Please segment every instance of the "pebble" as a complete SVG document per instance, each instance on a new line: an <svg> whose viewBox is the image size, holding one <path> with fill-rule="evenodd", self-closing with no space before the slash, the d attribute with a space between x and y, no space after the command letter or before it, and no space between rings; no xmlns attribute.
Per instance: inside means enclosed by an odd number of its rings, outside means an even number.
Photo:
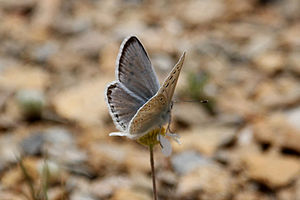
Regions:
<svg viewBox="0 0 300 200"><path fill-rule="evenodd" d="M63 117L72 121L76 121L83 125L104 125L104 118L108 115L104 115L108 112L106 104L103 93L98 91L104 91L108 82L112 80L107 77L103 76L86 81L72 87L64 90L55 95L52 102L54 106L57 113ZM87 113L89 114L82 114Z"/></svg>
<svg viewBox="0 0 300 200"><path fill-rule="evenodd" d="M87 156L85 152L80 150L77 146L73 137L72 133L70 132L66 129L58 127L53 127L45 131L45 145L42 151L46 154L50 156L49 157L57 162L62 165L71 167L70 170L73 168L80 171L80 167L82 163L83 163L87 160Z"/></svg>
<svg viewBox="0 0 300 200"><path fill-rule="evenodd" d="M192 130L188 130L179 134L182 138L180 140L182 144L180 145L173 145L175 153L176 152L182 152L186 150L196 150L207 156L211 156L223 145L227 144L231 141L233 140L235 134L235 130L234 128L219 126L212 128L207 128L199 126L198 127L194 127Z"/></svg>
<svg viewBox="0 0 300 200"><path fill-rule="evenodd" d="M16 67L11 67L6 69L0 73L0 84L2 88L5 88L9 90L27 89L34 90L39 90L41 91L45 89L49 84L49 74L47 73L43 70L39 68L33 67L26 67L14 66Z"/></svg>
<svg viewBox="0 0 300 200"><path fill-rule="evenodd" d="M92 183L90 187L91 194L98 198L104 198L110 196L115 193L123 189L128 188L132 185L132 183L128 177L120 176L112 176L110 177L105 177L107 178L97 180Z"/></svg>
<svg viewBox="0 0 300 200"><path fill-rule="evenodd" d="M212 162L208 159L202 156L196 152L194 151L187 151L183 152L174 156L172 156L171 161L173 167L176 173L183 174L183 175L189 173L200 166L207 165L211 163Z"/></svg>
<svg viewBox="0 0 300 200"><path fill-rule="evenodd" d="M246 166L247 175L254 180L262 183L273 189L286 186L292 182L296 178L299 173L300 169L300 164L298 159L296 158L273 154L249 153L249 155L244 157L244 161Z"/></svg>
<svg viewBox="0 0 300 200"><path fill-rule="evenodd" d="M52 55L53 56L59 49L59 44L56 42L52 41L48 41L33 48L30 54L31 58L35 61L39 63L43 63L48 62L48 61Z"/></svg>
<svg viewBox="0 0 300 200"><path fill-rule="evenodd" d="M21 143L21 146L23 150L23 152L27 155L38 155L42 153L42 149L44 142L44 137L43 133L37 132L38 133L29 134L31 135L26 138L25 137Z"/></svg>
<svg viewBox="0 0 300 200"><path fill-rule="evenodd" d="M254 58L254 61L258 68L263 71L267 74L273 74L284 68L286 62L284 53L279 52L267 52L260 55L256 58Z"/></svg>
<svg viewBox="0 0 300 200"><path fill-rule="evenodd" d="M135 189L130 189L122 188L118 190L117 190L115 194L112 196L111 200L121 200L125 199L136 200L150 200L153 198L150 195L142 191Z"/></svg>
<svg viewBox="0 0 300 200"><path fill-rule="evenodd" d="M192 0L185 4L185 8L182 9L186 11L182 13L182 16L188 23L196 25L201 24L209 23L215 20L219 19L225 15L226 11L226 7L224 3L224 1L212 0L206 0L200 1Z"/></svg>
<svg viewBox="0 0 300 200"><path fill-rule="evenodd" d="M74 191L70 196L70 200L96 200L96 198L89 194L82 192Z"/></svg>
<svg viewBox="0 0 300 200"><path fill-rule="evenodd" d="M287 117L286 117L282 114L278 113L274 113L274 114L265 119L260 120L253 124L254 138L258 141L264 143L268 143L278 147L283 147L288 148L297 152L300 152L299 144L300 140L300 135L299 131L295 128L287 121Z"/></svg>
<svg viewBox="0 0 300 200"><path fill-rule="evenodd" d="M300 106L294 108L293 109L287 110L284 114L286 117L287 122L290 124L299 131L299 135L300 133Z"/></svg>
<svg viewBox="0 0 300 200"><path fill-rule="evenodd" d="M183 176L179 178L178 184L177 195L182 198L186 197L190 197L192 199L204 199L225 200L230 198L230 197L236 189L235 183L232 179L231 174L217 165L213 164L207 164L209 165L204 165L198 168Z"/></svg>
<svg viewBox="0 0 300 200"><path fill-rule="evenodd" d="M0 135L0 171L1 171L8 167L9 165L17 162L17 157L21 155L22 153L22 152L19 145L19 139L11 134Z"/></svg>
<svg viewBox="0 0 300 200"><path fill-rule="evenodd" d="M107 40L103 35L96 31L87 31L73 38L68 41L65 47L68 51L74 51L79 54L84 55L88 57L93 58L98 57L100 51L103 47L106 40Z"/></svg>

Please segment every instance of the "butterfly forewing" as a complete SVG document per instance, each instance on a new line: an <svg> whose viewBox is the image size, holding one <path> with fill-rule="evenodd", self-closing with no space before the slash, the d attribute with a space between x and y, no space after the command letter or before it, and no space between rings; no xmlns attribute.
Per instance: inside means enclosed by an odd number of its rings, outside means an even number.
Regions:
<svg viewBox="0 0 300 200"><path fill-rule="evenodd" d="M129 133L133 136L140 136L144 133L155 127L159 127L163 125L169 121L170 116L170 112L167 112L170 110L170 106L174 92L183 63L185 56L185 52L183 54L166 79L156 95L155 95L138 110L136 114L131 121L129 125Z"/></svg>
<svg viewBox="0 0 300 200"><path fill-rule="evenodd" d="M184 52L177 63L173 68L171 72L169 74L165 80L163 84L159 90L158 94L163 94L167 100L169 106L170 102L171 103L174 92L179 76L180 73L182 68L185 57L185 52Z"/></svg>
<svg viewBox="0 0 300 200"><path fill-rule="evenodd" d="M122 83L116 82L112 82L107 88L106 95L107 101L111 116L117 128L121 131L126 131L128 127L130 121L133 117L137 111L144 103L145 102L130 91L123 86Z"/></svg>
<svg viewBox="0 0 300 200"><path fill-rule="evenodd" d="M125 39L121 46L119 54L119 58L117 62L117 79L127 88L135 94L140 97L146 102L147 101L156 94L159 88L159 83L157 77L153 68L146 52L141 43L135 36L132 36L127 39Z"/></svg>

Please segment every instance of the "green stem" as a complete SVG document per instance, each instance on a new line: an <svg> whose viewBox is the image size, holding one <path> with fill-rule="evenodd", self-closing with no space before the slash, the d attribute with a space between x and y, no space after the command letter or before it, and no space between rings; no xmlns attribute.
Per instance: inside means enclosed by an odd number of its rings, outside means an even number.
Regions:
<svg viewBox="0 0 300 200"><path fill-rule="evenodd" d="M156 184L155 172L154 163L153 148L154 145L149 145L150 156L151 172L152 176L153 190L153 194L154 200L157 200Z"/></svg>

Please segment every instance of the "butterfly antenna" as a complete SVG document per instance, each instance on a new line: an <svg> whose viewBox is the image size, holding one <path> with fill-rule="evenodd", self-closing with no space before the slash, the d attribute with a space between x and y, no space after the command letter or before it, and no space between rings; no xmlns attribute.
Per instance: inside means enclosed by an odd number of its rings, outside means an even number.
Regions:
<svg viewBox="0 0 300 200"><path fill-rule="evenodd" d="M190 102L196 102L205 103L203 104L210 102L207 100L191 100L181 101L177 101L175 100L172 102L177 103Z"/></svg>

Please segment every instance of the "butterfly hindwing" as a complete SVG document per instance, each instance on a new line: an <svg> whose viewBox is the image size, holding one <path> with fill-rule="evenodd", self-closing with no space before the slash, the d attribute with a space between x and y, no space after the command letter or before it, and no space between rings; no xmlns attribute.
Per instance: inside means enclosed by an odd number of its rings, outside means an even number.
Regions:
<svg viewBox="0 0 300 200"><path fill-rule="evenodd" d="M122 83L116 82L114 82L108 85L106 92L106 98L110 113L113 120L117 128L121 131L126 131L128 127L130 121L136 113L137 111L145 102L141 99L135 95L123 86Z"/></svg>
<svg viewBox="0 0 300 200"><path fill-rule="evenodd" d="M131 121L129 125L129 131L130 135L135 136L141 136L141 134L146 132L150 129L160 124L163 119L162 113L163 114L168 114L166 113L167 107L167 102L165 97L161 94L157 95L156 95L152 98L138 110L136 114Z"/></svg>
<svg viewBox="0 0 300 200"><path fill-rule="evenodd" d="M159 88L159 83L157 77L147 54L144 48L139 40L135 36L131 36L123 41L120 49L119 56L117 60L117 68L116 75L118 80L128 89L138 96L142 98L145 102L147 101L156 94Z"/></svg>

